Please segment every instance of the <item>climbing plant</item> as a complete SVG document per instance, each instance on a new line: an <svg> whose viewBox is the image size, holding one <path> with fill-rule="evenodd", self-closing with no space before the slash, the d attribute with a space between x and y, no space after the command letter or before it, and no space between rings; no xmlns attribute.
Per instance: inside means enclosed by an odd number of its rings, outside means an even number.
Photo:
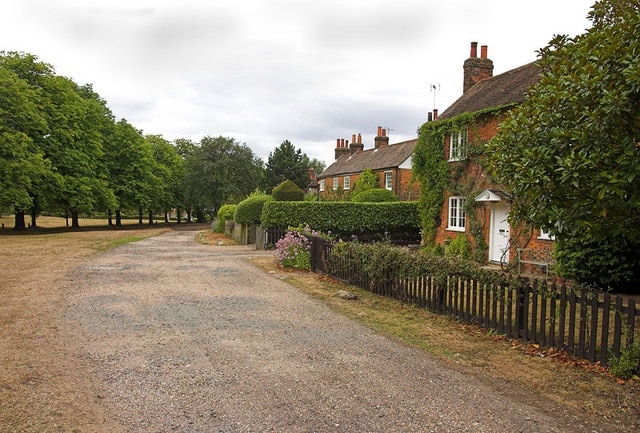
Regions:
<svg viewBox="0 0 640 433"><path fill-rule="evenodd" d="M418 139L413 158L413 175L420 182L421 190L419 209L422 227L422 241L425 246L434 248L437 229L442 223L441 216L446 191L464 198L464 210L469 222L469 233L475 241L474 258L478 261L483 261L488 247L482 235L482 230L486 222L478 219L475 210L475 198L481 191L481 184L485 179L465 175L471 171L483 172L483 157L486 141L478 138L478 126L504 113L508 106L500 106L471 113L464 113L452 118L423 124L419 131ZM447 161L445 152L446 146L445 140L452 132L467 129L469 138L465 144L465 152L467 157L458 161Z"/></svg>

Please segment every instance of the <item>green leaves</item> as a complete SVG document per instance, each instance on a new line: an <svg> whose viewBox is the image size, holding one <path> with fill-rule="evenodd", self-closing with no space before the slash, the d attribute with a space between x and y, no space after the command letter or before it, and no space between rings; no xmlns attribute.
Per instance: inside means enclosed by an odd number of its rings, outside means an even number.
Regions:
<svg viewBox="0 0 640 433"><path fill-rule="evenodd" d="M561 220L563 226L597 229L602 236L619 234L640 239L640 202L637 172L640 168L640 156L637 144L640 140L640 58L637 51L640 44L640 16L637 2L628 0L604 0L597 3L592 13L594 26L584 34L574 38L559 36L540 52L541 80L529 93L528 99L513 111L511 119L503 123L498 134L487 145L487 168L496 181L507 186L518 199L516 203L521 209L512 209L512 216L522 222L529 222L542 228Z"/></svg>

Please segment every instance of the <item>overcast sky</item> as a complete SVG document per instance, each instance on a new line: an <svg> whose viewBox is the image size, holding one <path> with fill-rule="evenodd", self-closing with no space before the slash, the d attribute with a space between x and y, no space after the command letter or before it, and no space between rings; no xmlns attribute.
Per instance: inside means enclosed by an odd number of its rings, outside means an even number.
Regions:
<svg viewBox="0 0 640 433"><path fill-rule="evenodd" d="M90 83L107 102L117 119L124 118L146 134L159 134L170 140L188 138L198 142L205 135L230 137L244 143L266 161L269 153L287 139L309 156L331 164L337 137L350 140L353 133L362 133L365 148L372 147L378 124L390 129L390 144L411 139L434 107L443 112L462 92L462 64L469 55L471 40L488 46L488 57L494 61L494 75L536 60L536 50L546 45L556 33L576 36L591 26L586 16L595 0L546 0L528 1L506 0L390 0L41 0L3 0L0 6L0 50L29 52L55 67L57 74L69 77L79 84ZM438 92L429 91L436 84Z"/></svg>

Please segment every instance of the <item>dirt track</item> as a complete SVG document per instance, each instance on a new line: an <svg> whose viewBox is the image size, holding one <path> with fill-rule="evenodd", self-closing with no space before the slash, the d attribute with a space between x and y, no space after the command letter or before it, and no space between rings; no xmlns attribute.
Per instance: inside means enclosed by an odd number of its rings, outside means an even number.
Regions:
<svg viewBox="0 0 640 433"><path fill-rule="evenodd" d="M33 313L51 316L45 323L27 315L13 322L15 344L33 344L32 358L11 359L17 366L15 381L0 384L1 393L15 396L16 406L0 413L0 431L53 432L240 432L255 431L314 432L590 432L607 430L583 424L579 416L542 406L539 397L504 388L498 390L474 378L445 369L423 352L380 335L341 316L284 283L278 275L268 275L251 265L247 258L260 253L247 247L211 247L194 243L195 232L171 232L121 247L88 260L63 280L60 289L41 297ZM44 347L36 343L43 337L58 343ZM25 326L30 319L38 326Z"/></svg>

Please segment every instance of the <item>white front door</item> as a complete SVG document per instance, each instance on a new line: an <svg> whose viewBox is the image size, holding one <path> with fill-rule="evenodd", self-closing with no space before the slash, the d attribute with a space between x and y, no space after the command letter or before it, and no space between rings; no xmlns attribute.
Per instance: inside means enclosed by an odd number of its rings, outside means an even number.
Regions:
<svg viewBox="0 0 640 433"><path fill-rule="evenodd" d="M508 250L509 246L510 228L509 224L507 220L509 212L509 207L502 202L498 202L491 205L491 217L489 239L489 260L495 262L509 263L509 254Z"/></svg>

